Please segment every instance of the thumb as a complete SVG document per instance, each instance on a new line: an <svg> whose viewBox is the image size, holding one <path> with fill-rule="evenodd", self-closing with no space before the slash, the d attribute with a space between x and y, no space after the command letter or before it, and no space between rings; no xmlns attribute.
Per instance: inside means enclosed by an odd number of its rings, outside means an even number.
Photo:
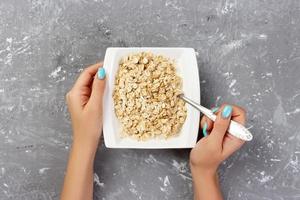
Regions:
<svg viewBox="0 0 300 200"><path fill-rule="evenodd" d="M232 106L228 105L224 105L221 110L223 111L221 112L219 112L217 116L216 120L213 126L213 129L210 135L216 139L219 143L220 144L222 144L223 140L224 137L230 124L231 117L232 111Z"/></svg>
<svg viewBox="0 0 300 200"><path fill-rule="evenodd" d="M95 76L92 85L92 89L90 98L89 103L92 104L93 108L95 105L95 107L102 106L103 95L105 87L105 79L106 75L105 70L103 67L99 67L99 68L96 75Z"/></svg>

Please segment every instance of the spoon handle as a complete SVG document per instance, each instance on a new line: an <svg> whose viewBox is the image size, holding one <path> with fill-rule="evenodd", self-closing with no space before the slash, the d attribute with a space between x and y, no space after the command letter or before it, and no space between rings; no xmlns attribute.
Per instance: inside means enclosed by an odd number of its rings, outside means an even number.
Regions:
<svg viewBox="0 0 300 200"><path fill-rule="evenodd" d="M251 141L253 138L252 134L249 131L249 130L240 124L232 120L231 119L230 125L228 129L228 132L232 135L236 137L245 141ZM196 109L200 111L210 119L213 121L217 120L216 119L216 115L210 110L204 107L188 98L181 94L180 97L181 98L186 102L196 108Z"/></svg>

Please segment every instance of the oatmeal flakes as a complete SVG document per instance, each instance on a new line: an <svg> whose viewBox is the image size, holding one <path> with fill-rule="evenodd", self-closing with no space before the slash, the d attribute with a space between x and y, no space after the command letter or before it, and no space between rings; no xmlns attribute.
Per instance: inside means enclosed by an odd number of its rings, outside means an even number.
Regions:
<svg viewBox="0 0 300 200"><path fill-rule="evenodd" d="M184 101L177 96L182 93L181 89L182 85L181 78L176 73L175 64L167 58L163 56L154 54L147 52L142 52L127 56L121 59L115 81L115 85L113 93L114 106L115 114L121 123L123 136L128 136L140 140L147 140L156 137L168 138L177 135L185 121L186 120L187 112Z"/></svg>

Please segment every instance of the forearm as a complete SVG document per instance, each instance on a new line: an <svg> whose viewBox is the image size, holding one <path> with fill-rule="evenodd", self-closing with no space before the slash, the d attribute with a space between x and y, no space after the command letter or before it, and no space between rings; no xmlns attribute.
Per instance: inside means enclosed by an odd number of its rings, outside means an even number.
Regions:
<svg viewBox="0 0 300 200"><path fill-rule="evenodd" d="M221 200L223 199L219 186L218 178L216 173L210 173L204 172L196 168L191 167L194 189L194 199L197 200Z"/></svg>
<svg viewBox="0 0 300 200"><path fill-rule="evenodd" d="M89 143L82 142L74 140L70 154L66 173L64 183L63 190L61 196L61 200L83 200L92 199L93 195L93 171L94 159L97 147L98 142L96 141Z"/></svg>

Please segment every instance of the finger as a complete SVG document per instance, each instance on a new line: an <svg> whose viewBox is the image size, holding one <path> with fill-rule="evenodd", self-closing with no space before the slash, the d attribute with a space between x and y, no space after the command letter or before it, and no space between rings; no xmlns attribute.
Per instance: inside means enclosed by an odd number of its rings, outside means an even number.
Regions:
<svg viewBox="0 0 300 200"><path fill-rule="evenodd" d="M233 120L243 125L245 125L246 119L246 111L242 108L236 105L233 105L232 108L233 108L232 113L232 120Z"/></svg>
<svg viewBox="0 0 300 200"><path fill-rule="evenodd" d="M205 127L206 129L206 130L208 133L212 130L213 126L213 121L208 118L208 117L204 115L201 120L200 125L203 131ZM219 108L217 107L215 107L210 110L214 113L217 113ZM206 126L205 124L206 122Z"/></svg>
<svg viewBox="0 0 300 200"><path fill-rule="evenodd" d="M101 108L102 104L103 97L103 93L105 88L105 79L106 75L105 70L102 66L100 67L99 67L98 71L95 77L94 78L92 86L92 90L91 95L89 102L89 104L90 104L96 108Z"/></svg>
<svg viewBox="0 0 300 200"><path fill-rule="evenodd" d="M232 106L228 105L223 105L220 110L220 111L217 115L217 117L213 126L213 129L211 133L211 136L215 138L219 143L220 144L222 144L223 139L226 133L230 123L232 112Z"/></svg>
<svg viewBox="0 0 300 200"><path fill-rule="evenodd" d="M210 132L212 129L213 125L213 121L209 119L209 118L204 115L201 120L200 124L201 128L204 132L204 129L206 132ZM206 134L203 132L203 133L205 136Z"/></svg>
<svg viewBox="0 0 300 200"><path fill-rule="evenodd" d="M99 67L103 65L102 63L97 63L95 64L90 66L83 70L83 71L79 76L77 80L74 85L74 88L80 88L86 86L90 86L90 85L93 81L93 77L94 77Z"/></svg>
<svg viewBox="0 0 300 200"><path fill-rule="evenodd" d="M224 139L223 144L222 152L224 159L228 158L228 157L240 148L246 142L232 135L227 132L227 133ZM243 125L245 124L246 118L246 113L244 109L240 107L235 105L234 107L233 105L232 116L232 120L233 120Z"/></svg>
<svg viewBox="0 0 300 200"><path fill-rule="evenodd" d="M229 157L231 155L236 151L241 148L245 141L244 141L229 134L226 134L223 144L223 147L222 154L224 158L225 159Z"/></svg>

